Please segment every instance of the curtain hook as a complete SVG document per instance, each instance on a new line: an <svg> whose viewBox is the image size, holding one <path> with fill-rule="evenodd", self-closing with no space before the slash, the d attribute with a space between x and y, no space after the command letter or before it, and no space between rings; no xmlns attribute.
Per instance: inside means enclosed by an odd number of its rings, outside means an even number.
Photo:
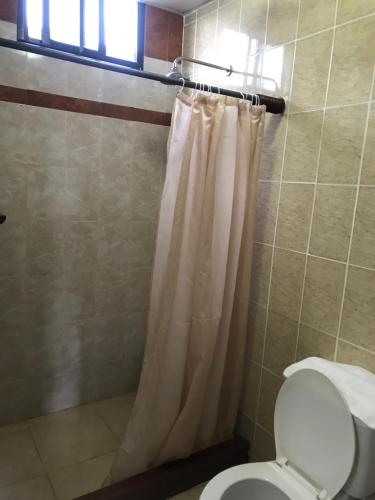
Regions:
<svg viewBox="0 0 375 500"><path fill-rule="evenodd" d="M185 82L186 82L185 80L181 75L180 80L182 80L183 83L182 88L180 88L177 95L180 95L183 91L185 87Z"/></svg>

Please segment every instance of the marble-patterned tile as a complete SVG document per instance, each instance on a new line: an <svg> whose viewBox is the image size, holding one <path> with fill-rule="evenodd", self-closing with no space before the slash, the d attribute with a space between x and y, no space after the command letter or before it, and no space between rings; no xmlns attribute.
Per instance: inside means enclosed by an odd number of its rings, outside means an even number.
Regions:
<svg viewBox="0 0 375 500"><path fill-rule="evenodd" d="M148 310L149 305L149 301L152 271L151 267L140 267L132 265L126 271L127 286L126 295L126 307L128 311L143 311Z"/></svg>
<svg viewBox="0 0 375 500"><path fill-rule="evenodd" d="M98 216L98 202L97 204L98 195L97 176L95 172L89 169L75 168L68 168L66 171L66 184L64 210L64 215L68 218L74 220L97 220Z"/></svg>
<svg viewBox="0 0 375 500"><path fill-rule="evenodd" d="M270 433L273 433L274 427L274 412L277 396L282 384L283 380L282 378L271 373L267 370L263 368L262 371L262 376L260 398L258 414L258 421L261 426Z"/></svg>
<svg viewBox="0 0 375 500"><path fill-rule="evenodd" d="M117 438L121 439L126 428L134 402L136 394L134 392L109 399L102 400L92 405L94 409L106 423Z"/></svg>
<svg viewBox="0 0 375 500"><path fill-rule="evenodd" d="M306 325L326 333L336 335L339 322L339 317L343 290L345 270L345 264L338 263L319 258L309 257L308 259L303 300L302 313L301 321Z"/></svg>
<svg viewBox="0 0 375 500"><path fill-rule="evenodd" d="M212 13L213 12L217 9L219 5L219 1L217 0L212 0L203 5L198 9L197 10L197 18L202 17Z"/></svg>
<svg viewBox="0 0 375 500"><path fill-rule="evenodd" d="M28 165L30 158L30 150L28 142L29 132L26 127L20 127L19 124L24 123L27 119L28 114L26 108L19 104L4 102L0 102L0 125L1 129L0 138L0 165L3 169L3 166Z"/></svg>
<svg viewBox="0 0 375 500"><path fill-rule="evenodd" d="M26 132L27 142L27 151L28 163L39 167L61 167L65 165L66 143L66 117L67 113L64 111L39 107L25 106L25 118L24 127Z"/></svg>
<svg viewBox="0 0 375 500"><path fill-rule="evenodd" d="M102 120L100 117L78 113L67 113L66 144L66 164L68 167L91 168L98 168L100 160L100 148L101 126Z"/></svg>
<svg viewBox="0 0 375 500"><path fill-rule="evenodd" d="M336 30L328 96L328 105L337 105L354 103L370 99L370 94L375 56L372 49L373 35L375 27L375 17L373 16L337 28Z"/></svg>
<svg viewBox="0 0 375 500"><path fill-rule="evenodd" d="M311 182L315 181L318 164L318 157L322 130L323 114L322 110L314 112L293 114L289 116L288 130L286 142L285 160L283 172L283 180L292 181Z"/></svg>
<svg viewBox="0 0 375 500"><path fill-rule="evenodd" d="M263 55L262 70L262 77L272 78L274 82L263 80L261 82L260 90L262 93L277 96L283 96L289 98L291 89L293 65L294 63L295 43L290 43L270 48L264 51ZM260 71L255 67L253 73L257 73ZM286 104L288 105L288 99Z"/></svg>
<svg viewBox="0 0 375 500"><path fill-rule="evenodd" d="M11 277L0 277L0 301L1 305L0 314L0 323L1 327L9 327L13 328L18 327L23 327L27 325L29 320L26 304L26 299L27 295L26 290L24 274L23 273L19 273Z"/></svg>
<svg viewBox="0 0 375 500"><path fill-rule="evenodd" d="M242 389L242 395L240 409L241 412L253 421L255 421L256 417L257 406L260 383L261 366L253 363L248 363L245 369L243 382Z"/></svg>
<svg viewBox="0 0 375 500"><path fill-rule="evenodd" d="M0 427L0 438L8 434L10 434L21 431L27 430L28 428L26 421L21 421L23 422L1 426Z"/></svg>
<svg viewBox="0 0 375 500"><path fill-rule="evenodd" d="M46 470L50 472L91 459L97 456L109 453L117 449L118 444L114 437L102 420L89 408L81 407L38 418L30 421L30 426L32 434Z"/></svg>
<svg viewBox="0 0 375 500"><path fill-rule="evenodd" d="M187 57L194 58L195 43L196 29L196 24L195 22L184 27L184 31L183 44L182 54ZM193 70L193 64L188 62L183 62L183 73L187 75L191 74Z"/></svg>
<svg viewBox="0 0 375 500"><path fill-rule="evenodd" d="M373 160L375 156L375 103L371 103L371 110L369 118L368 126L365 149L362 169L361 176L360 184L370 184L375 185L375 164Z"/></svg>
<svg viewBox="0 0 375 500"><path fill-rule="evenodd" d="M103 80L108 75L108 71L101 69L64 61L67 83L67 95L78 98L103 102L104 99L103 94Z"/></svg>
<svg viewBox="0 0 375 500"><path fill-rule="evenodd" d="M375 352L371 352L360 348L343 341L339 341L338 345L337 358L337 362L359 366L370 371L370 372L375 373Z"/></svg>
<svg viewBox="0 0 375 500"><path fill-rule="evenodd" d="M279 193L280 187L278 183L264 182L259 182L258 185L256 206L255 227L255 232L254 237L257 242L272 244L273 243L277 212L277 208L279 197Z"/></svg>
<svg viewBox="0 0 375 500"><path fill-rule="evenodd" d="M277 0L271 0L269 4L269 9L267 31L267 45L278 45L286 42L295 39L296 33L298 15L299 3L297 0L285 0L281 3Z"/></svg>
<svg viewBox="0 0 375 500"><path fill-rule="evenodd" d="M262 306L262 305L251 302L249 308L247 342L246 352L248 358L260 364L262 363L263 351L265 335L266 315L266 307Z"/></svg>
<svg viewBox="0 0 375 500"><path fill-rule="evenodd" d="M20 218L24 218L27 206L26 200L27 188L26 181L27 177L26 172L27 167L12 162L3 164L0 159L0 189L1 209L3 213L7 214L10 220L15 220Z"/></svg>
<svg viewBox="0 0 375 500"><path fill-rule="evenodd" d="M58 500L70 500L100 489L110 470L115 454L110 453L81 462L53 472L48 475L56 493Z"/></svg>
<svg viewBox="0 0 375 500"><path fill-rule="evenodd" d="M64 295L62 315L65 320L75 320L94 317L96 309L96 301L94 285L95 283L95 272L91 268L89 271L85 271L65 273L64 278Z"/></svg>
<svg viewBox="0 0 375 500"><path fill-rule="evenodd" d="M359 191L359 197L355 217L355 221L352 244L350 258L351 263L365 267L369 267L375 270L375 188L367 187L361 187Z"/></svg>
<svg viewBox="0 0 375 500"><path fill-rule="evenodd" d="M146 342L147 326L147 322L148 316L146 311L136 311L132 312L127 312L124 322L123 346L125 359L143 357Z"/></svg>
<svg viewBox="0 0 375 500"><path fill-rule="evenodd" d="M375 314L375 310L374 306L375 300L375 271L371 271L350 266L349 271L345 295L340 334L341 338L375 352L375 338L374 334Z"/></svg>
<svg viewBox="0 0 375 500"><path fill-rule="evenodd" d="M28 274L37 276L43 275L45 276L50 275L59 276L62 274L65 262L64 260L63 249L65 237L64 230L64 224L59 220L44 219L38 218L34 218L29 222L27 242L27 255L26 268Z"/></svg>
<svg viewBox="0 0 375 500"><path fill-rule="evenodd" d="M215 54L216 42L216 34L217 12L218 11L214 10L207 15L200 17L198 10L197 28L195 44L195 57L201 60L208 61L215 61L217 57L217 54Z"/></svg>
<svg viewBox="0 0 375 500"><path fill-rule="evenodd" d="M301 324L298 338L297 353L297 361L314 356L334 361L336 338L309 327Z"/></svg>
<svg viewBox="0 0 375 500"><path fill-rule="evenodd" d="M292 94L291 101L291 107L292 111L298 111L314 109L323 107L325 99L330 59L333 31L329 31L301 40L297 42Z"/></svg>
<svg viewBox="0 0 375 500"><path fill-rule="evenodd" d="M23 88L27 88L27 53L9 48L1 47L0 50L1 57L0 58L0 84L2 85Z"/></svg>
<svg viewBox="0 0 375 500"><path fill-rule="evenodd" d="M336 0L301 0L298 30L298 36L303 36L314 33L333 26L335 13Z"/></svg>
<svg viewBox="0 0 375 500"><path fill-rule="evenodd" d="M270 273L271 269L272 247L260 244L255 244L254 247L252 269L251 287L250 300L255 303L265 306L267 305Z"/></svg>
<svg viewBox="0 0 375 500"><path fill-rule="evenodd" d="M28 88L34 90L47 92L60 95L66 95L67 89L67 76L65 62L54 58L31 53L27 53L27 70Z"/></svg>
<svg viewBox="0 0 375 500"><path fill-rule="evenodd" d="M43 474L44 470L31 436L29 430L25 430L14 433L5 435L0 438L0 486L4 487L14 483L25 481L34 478Z"/></svg>
<svg viewBox="0 0 375 500"><path fill-rule="evenodd" d="M337 23L341 23L349 21L353 19L368 15L369 15L375 12L375 8L374 4L372 0L340 0L338 4Z"/></svg>
<svg viewBox="0 0 375 500"><path fill-rule="evenodd" d="M276 249L275 251L272 276L271 289L270 309L273 311L293 320L298 320L301 300L305 263L305 255L286 250Z"/></svg>
<svg viewBox="0 0 375 500"><path fill-rule="evenodd" d="M0 36L3 38L16 41L17 39L17 26L15 23L2 20L0 20Z"/></svg>
<svg viewBox="0 0 375 500"><path fill-rule="evenodd" d="M360 106L331 109L327 110L323 127L321 152L318 175L318 182L344 183L353 184L357 182L361 158L364 132L367 110L367 105L358 105Z"/></svg>
<svg viewBox="0 0 375 500"><path fill-rule="evenodd" d="M262 152L260 169L259 174L259 178L263 180L275 180L280 179L283 159L285 141L286 127L286 118L282 116L276 115L266 114L264 138Z"/></svg>
<svg viewBox="0 0 375 500"><path fill-rule="evenodd" d="M356 192L356 188L349 186L334 186L318 185L317 187L309 252L315 255L332 259L346 261L348 254L350 237L354 212L354 207Z"/></svg>
<svg viewBox="0 0 375 500"><path fill-rule="evenodd" d="M295 361L298 327L298 321L290 319L282 315L270 310L267 331L264 358L264 366L271 370L272 372L281 376L285 368Z"/></svg>
<svg viewBox="0 0 375 500"><path fill-rule="evenodd" d="M64 317L65 305L65 284L64 277L61 275L28 275L25 279L25 294L27 297L27 313L30 320L35 324L41 325L55 322L60 320Z"/></svg>
<svg viewBox="0 0 375 500"><path fill-rule="evenodd" d="M237 419L236 426L234 432L234 434L238 435L242 437L251 443L253 442L253 438L255 425L253 421L252 421L245 415L241 413L240 412Z"/></svg>
<svg viewBox="0 0 375 500"><path fill-rule="evenodd" d="M32 341L30 332L30 328L28 325L22 326L1 325L1 345L2 345L0 353L0 378L2 383L12 383L29 371L35 369L34 362L32 355Z"/></svg>
<svg viewBox="0 0 375 500"><path fill-rule="evenodd" d="M305 251L307 247L307 243L309 231L314 192L314 186L311 184L290 184L282 183L281 188L280 200L276 236L276 245L283 248L288 248L297 251Z"/></svg>
<svg viewBox="0 0 375 500"><path fill-rule="evenodd" d="M274 438L272 434L266 431L261 427L257 425L255 429L255 434L254 445L253 449L251 453L251 461L254 462L270 461L275 460L276 455L275 442Z"/></svg>
<svg viewBox="0 0 375 500"><path fill-rule="evenodd" d="M27 173L27 204L29 212L36 218L51 219L60 219L65 215L66 201L66 176L64 168L49 166L37 166L35 165L30 167Z"/></svg>
<svg viewBox="0 0 375 500"><path fill-rule="evenodd" d="M249 56L254 54L264 48L266 31L267 11L267 0L255 0L251 2L242 2L240 32L248 36L249 46Z"/></svg>
<svg viewBox="0 0 375 500"><path fill-rule="evenodd" d="M126 307L126 292L127 288L126 271L120 267L118 269L113 263L106 261L107 266L100 267L96 270L95 277L95 298L97 314L103 317L122 315Z"/></svg>
<svg viewBox="0 0 375 500"><path fill-rule="evenodd" d="M0 488L0 496L1 500L55 500L56 498L54 492L48 479L46 476L41 476L34 479L12 485L4 488Z"/></svg>
<svg viewBox="0 0 375 500"><path fill-rule="evenodd" d="M14 275L24 268L25 261L27 250L27 223L21 219L12 219L12 215L9 215L6 222L1 228L0 261L0 276L5 277Z"/></svg>
<svg viewBox="0 0 375 500"><path fill-rule="evenodd" d="M63 257L63 268L68 273L88 272L93 269L96 269L98 263L97 228L97 223L93 221L68 221L63 224L62 232L63 240L61 244L61 248Z"/></svg>
<svg viewBox="0 0 375 500"><path fill-rule="evenodd" d="M153 262L155 248L156 232L155 222L133 221L129 221L126 227L124 236L126 241L126 252L125 259L128 264L139 265L151 265Z"/></svg>

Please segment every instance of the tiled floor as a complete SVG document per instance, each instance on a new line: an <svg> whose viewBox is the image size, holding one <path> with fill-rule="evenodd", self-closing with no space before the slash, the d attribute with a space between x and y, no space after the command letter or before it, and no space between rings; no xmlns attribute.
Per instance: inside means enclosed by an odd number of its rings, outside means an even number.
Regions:
<svg viewBox="0 0 375 500"><path fill-rule="evenodd" d="M98 489L107 475L129 415L134 398L133 393L123 396L113 398L29 420L21 423L0 428L0 500L70 500L80 495Z"/></svg>
<svg viewBox="0 0 375 500"><path fill-rule="evenodd" d="M206 483L203 483L205 484L199 485L189 490L172 497L168 500L199 500L200 495L205 487Z"/></svg>

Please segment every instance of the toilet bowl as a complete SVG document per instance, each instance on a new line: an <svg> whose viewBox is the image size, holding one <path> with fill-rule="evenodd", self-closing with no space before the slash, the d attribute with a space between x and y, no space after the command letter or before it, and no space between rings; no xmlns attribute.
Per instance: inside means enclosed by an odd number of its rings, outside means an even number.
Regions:
<svg viewBox="0 0 375 500"><path fill-rule="evenodd" d="M351 412L345 400L337 388L328 377L317 371L310 369L303 369L290 376L282 385L276 401L274 423L276 451L276 461L243 464L226 470L214 477L206 486L199 500L330 500L349 499L353 497L343 491L344 486L353 482L356 498L366 498L375 491L373 463L368 466L368 460L364 463L359 460L360 468L360 482L352 480L353 463L358 462L358 448L356 451L356 429ZM367 448L365 455L370 452Z"/></svg>

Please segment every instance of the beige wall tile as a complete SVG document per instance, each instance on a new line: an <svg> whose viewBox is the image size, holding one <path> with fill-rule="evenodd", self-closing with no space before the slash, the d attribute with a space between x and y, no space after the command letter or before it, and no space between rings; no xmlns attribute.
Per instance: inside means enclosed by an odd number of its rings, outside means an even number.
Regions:
<svg viewBox="0 0 375 500"><path fill-rule="evenodd" d="M266 318L266 309L264 306L252 302L250 305L249 310L248 327L247 344L246 352L248 357L257 363L261 364L262 363Z"/></svg>
<svg viewBox="0 0 375 500"><path fill-rule="evenodd" d="M298 36L302 36L314 33L332 27L334 22L335 9L336 5L336 0L301 0L298 30Z"/></svg>
<svg viewBox="0 0 375 500"><path fill-rule="evenodd" d="M245 369L241 403L240 407L240 411L254 422L256 418L256 414L258 399L260 381L261 367L253 363L248 363Z"/></svg>
<svg viewBox="0 0 375 500"><path fill-rule="evenodd" d="M267 12L268 4L267 0L255 0L251 2L242 2L240 32L246 34L249 39L249 55L251 55L262 49L265 42L266 28Z"/></svg>
<svg viewBox="0 0 375 500"><path fill-rule="evenodd" d="M362 105L358 106L327 110L323 129L321 153L318 175L318 182L347 183L357 183L363 144L363 139L367 110L367 105Z"/></svg>
<svg viewBox="0 0 375 500"><path fill-rule="evenodd" d="M270 306L271 310L291 319L298 320L300 307L305 261L305 256L291 251L276 249L274 257L273 270L271 288L271 295Z"/></svg>
<svg viewBox="0 0 375 500"><path fill-rule="evenodd" d="M283 172L283 179L291 181L302 181L307 182L315 181L318 164L318 156L322 131L323 111L303 113L290 115L289 120L286 144L285 160Z"/></svg>
<svg viewBox="0 0 375 500"><path fill-rule="evenodd" d="M375 6L373 0L339 0L338 4L337 23L341 23L363 16L374 13L375 11Z"/></svg>
<svg viewBox="0 0 375 500"><path fill-rule="evenodd" d="M277 207L279 196L279 191L280 187L278 183L260 182L258 184L256 208L255 235L254 234L255 241L269 244L273 243L277 211Z"/></svg>
<svg viewBox="0 0 375 500"><path fill-rule="evenodd" d="M301 324L298 338L297 353L297 361L313 356L320 357L334 361L336 338L330 335L320 332L319 331Z"/></svg>
<svg viewBox="0 0 375 500"><path fill-rule="evenodd" d="M66 129L66 136L67 150L66 163L67 167L96 168L99 166L100 154L100 146L101 128L102 118L89 115L85 115L77 113L67 113Z"/></svg>
<svg viewBox="0 0 375 500"><path fill-rule="evenodd" d="M286 367L295 361L295 356L297 339L298 325L298 321L290 319L270 310L269 316L264 357L264 366L268 368L273 372L281 376Z"/></svg>
<svg viewBox="0 0 375 500"><path fill-rule="evenodd" d="M375 164L374 160L375 154L375 103L372 103L371 110L369 118L367 135L362 169L361 178L361 184L371 184L375 185Z"/></svg>
<svg viewBox="0 0 375 500"><path fill-rule="evenodd" d="M375 17L373 16L368 18L339 27L336 31L328 96L328 105L336 105L353 103L369 99L373 70L374 59L375 57L373 49L373 35L375 28Z"/></svg>
<svg viewBox="0 0 375 500"><path fill-rule="evenodd" d="M354 205L356 193L356 188L348 186L333 186L317 185L311 237L309 250L312 254L337 260L347 260L349 245L354 209Z"/></svg>
<svg viewBox="0 0 375 500"><path fill-rule="evenodd" d="M242 437L248 441L252 443L253 441L254 430L255 426L253 422L245 415L241 413L239 413L236 424L235 430L234 432Z"/></svg>
<svg viewBox="0 0 375 500"><path fill-rule="evenodd" d="M279 210L277 224L276 245L280 247L292 249L298 251L305 251L307 247L307 242L309 231L314 191L314 185L292 184L288 184L282 183L281 189Z"/></svg>
<svg viewBox="0 0 375 500"><path fill-rule="evenodd" d="M269 13L267 31L267 45L278 45L291 40L295 40L298 14L298 0L284 0L282 3L277 0L270 0L269 9Z"/></svg>
<svg viewBox="0 0 375 500"><path fill-rule="evenodd" d="M251 455L251 461L255 462L264 461L269 461L274 460L276 456L275 443L273 435L267 432L259 426L256 426L255 433L254 444Z"/></svg>
<svg viewBox="0 0 375 500"><path fill-rule="evenodd" d="M266 306L267 305L268 291L271 269L272 249L270 246L262 245L255 243L254 246L253 260L251 276L251 282L250 301Z"/></svg>
<svg viewBox="0 0 375 500"><path fill-rule="evenodd" d="M343 290L345 270L345 265L334 262L316 258L309 257L308 260L301 319L302 323L321 331L335 335L337 331Z"/></svg>
<svg viewBox="0 0 375 500"><path fill-rule="evenodd" d="M260 399L258 417L258 421L261 426L270 433L273 433L274 429L274 410L277 397L279 391L283 381L283 379L269 372L268 370L262 369L262 375Z"/></svg>
<svg viewBox="0 0 375 500"><path fill-rule="evenodd" d="M375 337L374 333L375 315L375 271L370 271L349 266L349 272L345 295L340 337L353 343L375 352Z"/></svg>
<svg viewBox="0 0 375 500"><path fill-rule="evenodd" d="M29 211L34 217L48 219L60 219L65 216L66 200L66 175L65 170L59 167L44 167L30 166L27 175L27 207Z"/></svg>
<svg viewBox="0 0 375 500"><path fill-rule="evenodd" d="M375 373L375 352L371 353L372 352L367 351L343 341L339 341L338 346L337 361L342 363L356 365L360 366L374 373Z"/></svg>
<svg viewBox="0 0 375 500"><path fill-rule="evenodd" d="M360 189L356 213L351 253L350 258L351 263L375 269L375 188L371 188L361 187Z"/></svg>
<svg viewBox="0 0 375 500"><path fill-rule="evenodd" d="M219 4L219 1L217 0L212 0L198 9L197 12L197 16L198 18L204 16L211 13L217 9Z"/></svg>
<svg viewBox="0 0 375 500"><path fill-rule="evenodd" d="M323 107L325 99L332 41L332 31L328 31L306 39L301 40L297 42L291 102L291 108L293 111L313 109Z"/></svg>
<svg viewBox="0 0 375 500"><path fill-rule="evenodd" d="M203 17L198 17L197 24L196 38L195 45L195 57L202 60L207 61L214 61L218 58L215 57L216 37L216 29L217 11L213 11L213 12Z"/></svg>
<svg viewBox="0 0 375 500"><path fill-rule="evenodd" d="M280 178L282 166L284 150L286 129L286 118L283 116L273 115L267 114L265 120L265 129L262 152L259 178L263 180L276 180Z"/></svg>

